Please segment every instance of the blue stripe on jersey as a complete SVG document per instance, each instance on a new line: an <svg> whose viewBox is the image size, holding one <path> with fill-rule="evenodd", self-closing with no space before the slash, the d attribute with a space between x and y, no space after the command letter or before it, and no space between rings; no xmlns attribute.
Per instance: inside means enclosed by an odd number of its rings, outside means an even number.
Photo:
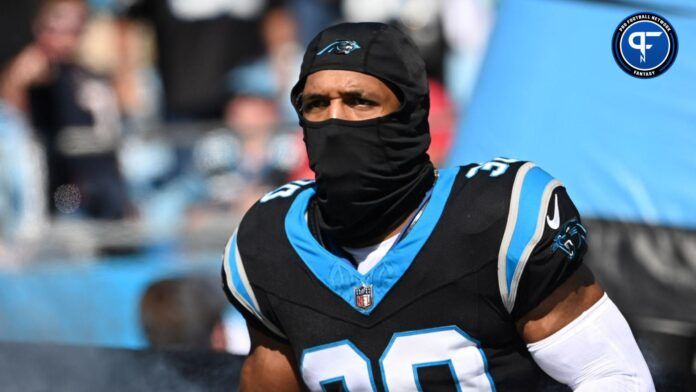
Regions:
<svg viewBox="0 0 696 392"><path fill-rule="evenodd" d="M238 269L236 256L237 250L236 231L230 242L226 258L229 274L230 272L232 286L230 289L240 295L244 301L245 301L249 308L253 309L260 317L261 314L260 309L257 308L255 304L242 281L242 278Z"/></svg>
<svg viewBox="0 0 696 392"><path fill-rule="evenodd" d="M522 185L517 212L517 218L509 246L506 255L506 278L508 291L508 295L510 295L511 284L516 270L526 248L536 232L540 209L547 207L541 205L545 189L554 178L543 170L538 167L534 167L527 172Z"/></svg>
<svg viewBox="0 0 696 392"><path fill-rule="evenodd" d="M327 250L318 243L308 228L305 216L309 200L316 193L312 187L299 193L286 215L285 226L287 238L299 256L316 277L327 287L360 313L370 314L387 294L393 286L404 274L429 237L440 218L448 198L459 168L439 170L439 177L434 186L430 201L426 205L420 218L414 225L409 234L389 250L382 260L365 275L361 274L346 260L335 255ZM373 305L366 309L362 309L356 306L355 289L363 285L373 285Z"/></svg>

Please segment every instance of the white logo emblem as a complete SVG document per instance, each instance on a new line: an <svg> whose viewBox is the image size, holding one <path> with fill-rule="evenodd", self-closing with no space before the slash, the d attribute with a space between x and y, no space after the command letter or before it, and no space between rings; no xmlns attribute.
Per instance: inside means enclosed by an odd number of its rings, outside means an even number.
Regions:
<svg viewBox="0 0 696 392"><path fill-rule="evenodd" d="M653 32L635 32L629 35L628 41L631 48L641 51L640 62L642 63L646 61L646 49L648 50L652 48L653 44L646 44L646 37L659 37L663 32ZM634 42L636 37L640 38L639 39L639 43Z"/></svg>
<svg viewBox="0 0 696 392"><path fill-rule="evenodd" d="M549 219L549 216L546 217L547 222L550 228L554 229L554 230L559 228L560 224L560 217L558 203L557 195L555 195L554 194L555 198L554 214L552 219Z"/></svg>

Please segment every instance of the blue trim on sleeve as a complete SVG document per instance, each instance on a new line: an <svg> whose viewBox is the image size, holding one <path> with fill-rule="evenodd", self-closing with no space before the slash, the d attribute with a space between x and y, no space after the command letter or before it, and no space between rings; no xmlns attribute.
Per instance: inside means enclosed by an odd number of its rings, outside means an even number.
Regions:
<svg viewBox="0 0 696 392"><path fill-rule="evenodd" d="M459 168L440 170L429 202L425 207L421 216L408 235L392 247L382 260L365 275L360 273L344 259L333 254L320 245L311 233L307 225L305 214L310 199L316 193L312 187L301 192L294 200L286 216L285 229L289 241L302 260L316 277L328 288L345 301L358 312L368 315L374 310L398 280L402 277L431 234L443 211L458 172ZM364 285L373 285L373 305L367 309L358 308L355 303L355 288Z"/></svg>
<svg viewBox="0 0 696 392"><path fill-rule="evenodd" d="M227 254L229 270L231 275L231 280L233 287L230 288L238 293L247 303L249 307L255 310L257 314L261 315L260 309L257 308L249 293L247 291L243 283L239 272L237 268L236 257L237 244L236 241L236 232L235 234L230 241L231 241Z"/></svg>
<svg viewBox="0 0 696 392"><path fill-rule="evenodd" d="M554 178L543 170L538 167L534 167L527 172L522 185L519 203L517 210L517 220L515 224L512 237L506 255L506 278L508 290L510 290L512 280L518 265L525 249L532 239L536 231L540 209L547 206L541 206L542 200L545 188Z"/></svg>

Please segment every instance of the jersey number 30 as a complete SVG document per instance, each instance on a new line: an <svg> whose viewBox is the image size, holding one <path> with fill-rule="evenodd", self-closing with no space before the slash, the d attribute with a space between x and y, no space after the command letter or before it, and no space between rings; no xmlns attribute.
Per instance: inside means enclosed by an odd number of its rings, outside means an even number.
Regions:
<svg viewBox="0 0 696 392"><path fill-rule="evenodd" d="M435 366L448 366L457 391L494 391L495 388L489 373L486 358L478 342L456 326L448 326L437 328L395 333L379 360L379 368L385 391L421 391L428 386L420 385L418 369ZM303 352L300 365L304 381L312 391L325 391L327 386L339 383L345 391L377 391L370 361L349 339L332 343L307 349Z"/></svg>

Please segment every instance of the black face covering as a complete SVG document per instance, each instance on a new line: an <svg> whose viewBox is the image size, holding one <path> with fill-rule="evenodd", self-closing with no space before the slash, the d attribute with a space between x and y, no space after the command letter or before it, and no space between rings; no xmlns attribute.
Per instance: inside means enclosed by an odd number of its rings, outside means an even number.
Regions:
<svg viewBox="0 0 696 392"><path fill-rule="evenodd" d="M426 154L416 152L424 141L402 133L404 125L386 117L372 120L353 122L334 119L319 123L310 123L303 120L305 138L310 166L316 175L316 204L318 208L319 228L341 244L357 246L376 241L399 225L418 205L433 182L433 168Z"/></svg>
<svg viewBox="0 0 696 392"><path fill-rule="evenodd" d="M427 81L424 64L412 42L402 33L393 27L376 23L339 24L322 32L310 44L304 58L300 80L291 93L293 102L298 103L307 75L322 69L346 69L366 73L381 79L396 91L402 102L399 111L383 117L362 121L350 121L335 119L319 122L311 122L304 119L299 108L300 124L303 128L310 166L316 175L316 195L311 212L321 232L342 245L359 246L375 243L401 224L417 207L434 181L434 169L426 152L430 142L427 118L429 106Z"/></svg>

